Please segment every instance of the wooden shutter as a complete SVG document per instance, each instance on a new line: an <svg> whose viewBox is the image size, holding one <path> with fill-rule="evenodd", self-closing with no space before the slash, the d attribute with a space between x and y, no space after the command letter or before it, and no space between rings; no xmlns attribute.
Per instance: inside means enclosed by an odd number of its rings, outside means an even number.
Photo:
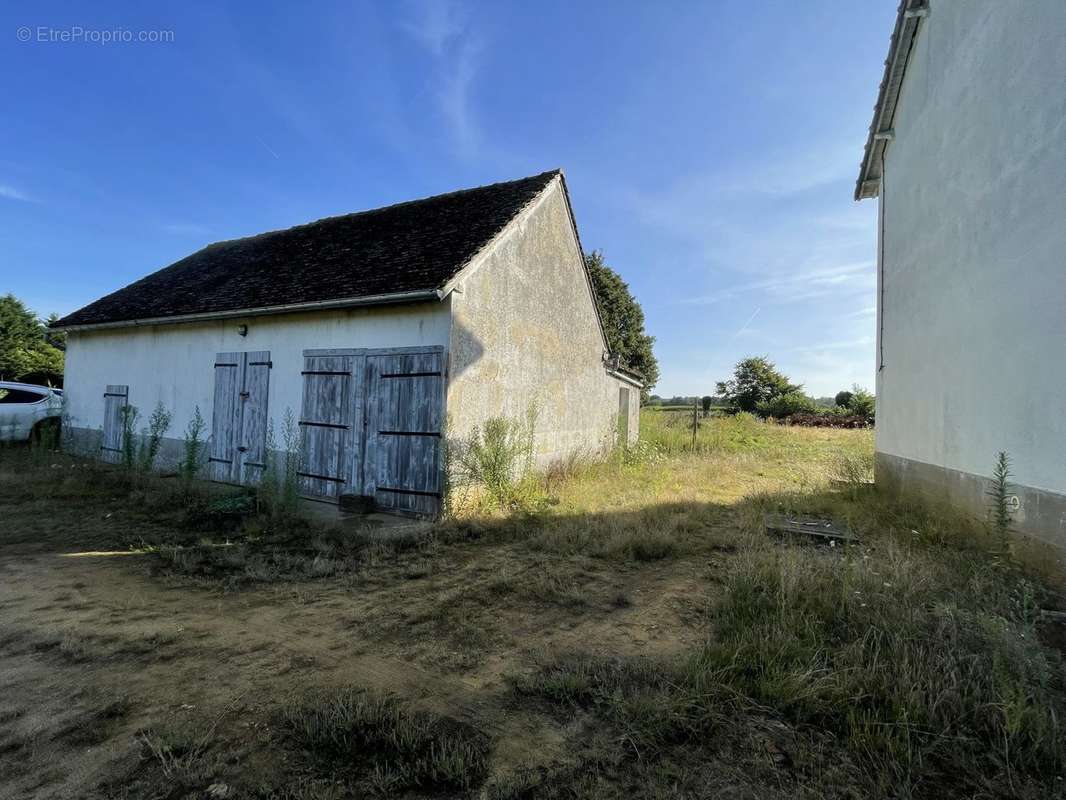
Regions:
<svg viewBox="0 0 1066 800"><path fill-rule="evenodd" d="M212 480L224 482L239 482L240 472L237 449L241 407L240 396L244 354L235 352L217 353L214 365L214 399L213 403L211 444L209 456L209 475Z"/></svg>
<svg viewBox="0 0 1066 800"><path fill-rule="evenodd" d="M306 494L318 497L337 498L350 481L351 453L353 438L353 356L305 356L302 405L299 425L301 430L300 463L299 473L303 490Z"/></svg>
<svg viewBox="0 0 1066 800"><path fill-rule="evenodd" d="M630 391L628 387L619 387L618 433L618 445L622 447L627 447L629 442L629 419Z"/></svg>
<svg viewBox="0 0 1066 800"><path fill-rule="evenodd" d="M364 465L364 484L366 493L373 495L380 507L424 515L435 515L439 506L441 483L440 453L443 399L443 355L441 351L367 356L367 428Z"/></svg>
<svg viewBox="0 0 1066 800"><path fill-rule="evenodd" d="M271 365L270 351L254 351L244 354L243 385L240 395L241 401L241 433L238 446L238 457L241 468L240 483L256 485L260 480L267 463L268 394Z"/></svg>
<svg viewBox="0 0 1066 800"><path fill-rule="evenodd" d="M128 385L107 385L104 395L103 439L101 445L101 459L113 463L121 462L124 444L124 429L123 420L124 410L128 404Z"/></svg>

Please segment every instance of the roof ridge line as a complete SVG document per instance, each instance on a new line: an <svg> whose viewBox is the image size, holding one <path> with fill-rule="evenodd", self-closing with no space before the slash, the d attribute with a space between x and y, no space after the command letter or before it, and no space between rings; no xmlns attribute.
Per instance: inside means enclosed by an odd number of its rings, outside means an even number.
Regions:
<svg viewBox="0 0 1066 800"><path fill-rule="evenodd" d="M220 245L224 245L296 230L325 222L367 215L392 210L406 206L460 195L507 185L519 183L562 173L561 167L521 178L480 185L398 202L369 209L327 216L284 228L279 228L258 233L210 242L200 249L205 249Z"/></svg>

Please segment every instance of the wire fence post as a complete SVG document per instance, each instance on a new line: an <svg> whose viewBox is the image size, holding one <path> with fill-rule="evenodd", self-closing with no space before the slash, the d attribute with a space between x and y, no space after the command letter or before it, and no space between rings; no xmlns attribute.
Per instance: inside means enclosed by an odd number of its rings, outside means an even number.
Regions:
<svg viewBox="0 0 1066 800"><path fill-rule="evenodd" d="M692 436L692 447L694 453L696 451L698 424L698 420L699 398L694 398L693 409Z"/></svg>

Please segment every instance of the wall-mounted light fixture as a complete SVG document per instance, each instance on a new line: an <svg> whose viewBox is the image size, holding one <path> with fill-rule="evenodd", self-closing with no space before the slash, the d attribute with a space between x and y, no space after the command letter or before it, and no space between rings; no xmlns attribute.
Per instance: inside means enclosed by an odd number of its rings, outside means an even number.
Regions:
<svg viewBox="0 0 1066 800"><path fill-rule="evenodd" d="M239 335L243 337L247 336L248 330L248 326L245 324L241 324L237 326L237 331Z"/></svg>

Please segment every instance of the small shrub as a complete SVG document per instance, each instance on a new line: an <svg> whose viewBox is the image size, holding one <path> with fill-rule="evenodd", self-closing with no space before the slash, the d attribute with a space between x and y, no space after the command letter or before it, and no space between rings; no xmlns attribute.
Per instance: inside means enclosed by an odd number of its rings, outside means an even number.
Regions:
<svg viewBox="0 0 1066 800"><path fill-rule="evenodd" d="M161 446L163 437L170 426L172 417L169 411L159 401L151 415L147 429L142 434L138 456L138 466L144 473L153 469Z"/></svg>
<svg viewBox="0 0 1066 800"><path fill-rule="evenodd" d="M179 476L186 483L190 483L198 474L202 466L205 449L204 436L206 425L198 405L197 405L185 431L183 443L183 457L179 465Z"/></svg>
<svg viewBox="0 0 1066 800"><path fill-rule="evenodd" d="M781 419L788 417L794 414L807 413L813 413L817 411L817 407L813 399L799 392L782 394L767 400L760 401L757 405L757 412L760 416Z"/></svg>

